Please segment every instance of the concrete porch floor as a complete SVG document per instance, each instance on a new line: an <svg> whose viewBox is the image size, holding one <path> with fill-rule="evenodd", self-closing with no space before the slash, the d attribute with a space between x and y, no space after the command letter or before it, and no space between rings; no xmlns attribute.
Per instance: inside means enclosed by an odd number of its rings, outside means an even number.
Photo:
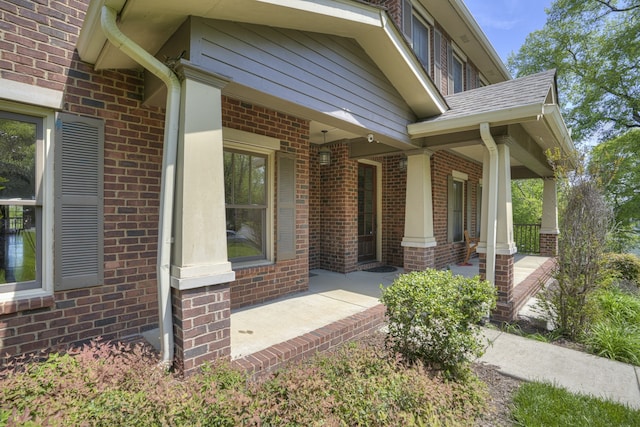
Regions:
<svg viewBox="0 0 640 427"><path fill-rule="evenodd" d="M380 285L389 286L403 270L398 269L391 273L378 273L359 271L346 274L336 273L323 270L314 270L310 271L309 291L267 303L233 311L231 315L231 359L237 359L246 357L275 345L315 331L325 326L362 312L379 305ZM516 287L545 263L549 258L540 256L516 255L514 266L514 279ZM477 257L470 259L471 266L450 265L449 269L455 274L472 277L479 273Z"/></svg>

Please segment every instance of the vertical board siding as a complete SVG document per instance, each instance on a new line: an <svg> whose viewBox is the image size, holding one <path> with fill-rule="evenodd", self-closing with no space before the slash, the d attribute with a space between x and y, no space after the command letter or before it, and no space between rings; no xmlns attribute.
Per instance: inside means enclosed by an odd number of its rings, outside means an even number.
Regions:
<svg viewBox="0 0 640 427"><path fill-rule="evenodd" d="M386 135L402 140L407 140L406 125L416 120L415 116L395 89L360 46L353 40L321 34L212 20L194 19L192 42L191 61L212 72L229 77L236 83L314 110L337 117L367 129L383 130Z"/></svg>

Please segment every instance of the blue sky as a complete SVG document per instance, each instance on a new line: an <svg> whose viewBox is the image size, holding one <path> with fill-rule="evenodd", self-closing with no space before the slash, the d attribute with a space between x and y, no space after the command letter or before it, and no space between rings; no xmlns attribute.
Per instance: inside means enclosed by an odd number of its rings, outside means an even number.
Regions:
<svg viewBox="0 0 640 427"><path fill-rule="evenodd" d="M547 19L544 9L549 7L554 0L463 0L480 26L491 42L501 58L505 62L512 51L517 52L529 33L542 28Z"/></svg>

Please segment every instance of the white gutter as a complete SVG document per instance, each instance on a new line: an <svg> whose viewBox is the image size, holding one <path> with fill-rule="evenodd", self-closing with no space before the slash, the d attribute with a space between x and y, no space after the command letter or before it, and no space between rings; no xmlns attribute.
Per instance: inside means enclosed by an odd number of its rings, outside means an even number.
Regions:
<svg viewBox="0 0 640 427"><path fill-rule="evenodd" d="M101 10L101 27L108 40L120 50L163 81L166 85L168 90L166 105L160 202L157 271L161 350L163 364L172 364L174 355L173 329L171 301L170 268L173 206L175 179L175 168L177 152L180 111L180 95L181 87L180 82L174 72L122 33L116 23L116 11L104 5Z"/></svg>
<svg viewBox="0 0 640 427"><path fill-rule="evenodd" d="M488 149L490 158L489 171L489 178L487 218L486 276L486 280L495 284L496 235L497 220L498 182L498 155L496 143L490 132L490 125L485 122L480 124L480 134L483 142Z"/></svg>

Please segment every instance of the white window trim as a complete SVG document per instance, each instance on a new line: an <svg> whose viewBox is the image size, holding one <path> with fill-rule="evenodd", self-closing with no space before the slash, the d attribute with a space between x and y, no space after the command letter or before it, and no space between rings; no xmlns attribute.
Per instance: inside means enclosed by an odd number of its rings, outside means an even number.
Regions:
<svg viewBox="0 0 640 427"><path fill-rule="evenodd" d="M468 61L467 57L455 42L451 41L451 43L454 55L458 56L464 66Z"/></svg>
<svg viewBox="0 0 640 427"><path fill-rule="evenodd" d="M416 14L425 21L428 25L433 26L435 25L435 21L433 17L429 14L425 7L420 4L420 3L416 1L412 1L412 8L414 12L414 14Z"/></svg>
<svg viewBox="0 0 640 427"><path fill-rule="evenodd" d="M276 139L247 132L224 128L223 131L223 149L233 149L245 152L259 154L267 156L267 198L268 202L266 210L266 218L265 220L267 229L265 233L266 242L265 245L265 259L236 262L232 262L233 268L239 268L252 267L264 265L269 265L274 263L275 226L274 222L275 188L275 154L278 149L274 149L273 141L277 141L279 150L280 142Z"/></svg>
<svg viewBox="0 0 640 427"><path fill-rule="evenodd" d="M55 121L55 112L51 109L21 104L0 99L0 110L12 113L42 118L43 134L43 151L37 158L39 164L35 166L42 169L42 184L40 193L42 194L42 215L41 244L41 265L37 267L41 268L41 286L36 289L11 291L12 292L0 292L0 302L7 302L24 299L46 297L53 295L53 283L54 223L54 169L53 140ZM33 86L24 85L23 90L30 91Z"/></svg>
<svg viewBox="0 0 640 427"><path fill-rule="evenodd" d="M461 202L462 210L462 219L461 217L463 231L461 240L453 240L453 243L459 243L464 241L465 220L467 213L465 208L466 206L467 193L466 188L466 183L468 180L468 174L454 170L453 170L451 174L454 182L458 182L462 183L462 198ZM449 226L453 228L453 223Z"/></svg>

